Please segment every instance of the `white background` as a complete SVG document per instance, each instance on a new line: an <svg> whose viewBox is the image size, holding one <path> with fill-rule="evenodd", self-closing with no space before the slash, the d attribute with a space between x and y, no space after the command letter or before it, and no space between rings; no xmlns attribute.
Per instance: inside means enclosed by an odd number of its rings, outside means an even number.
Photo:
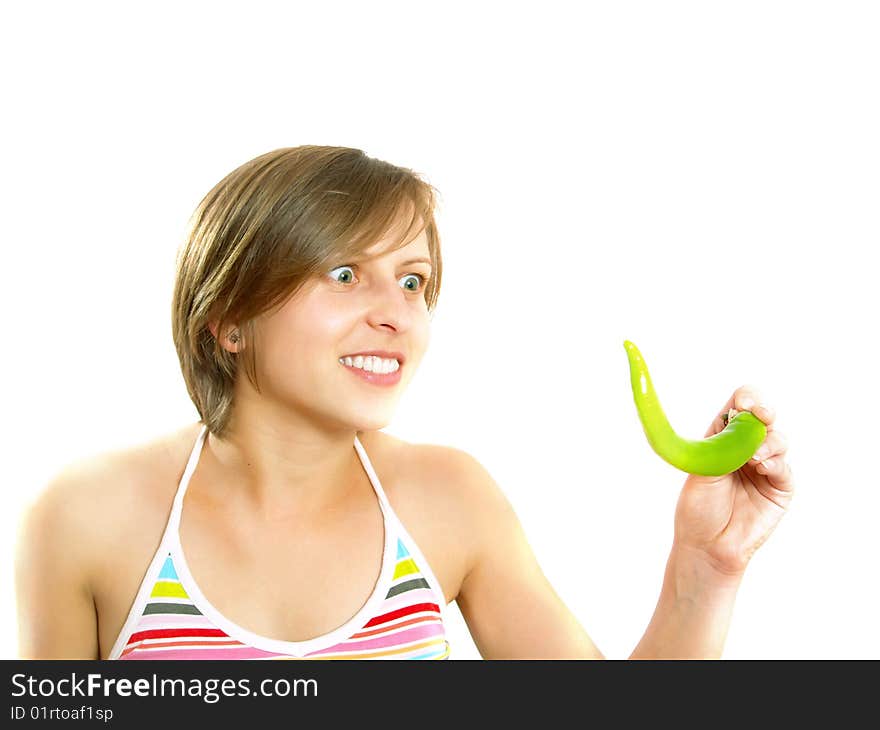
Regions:
<svg viewBox="0 0 880 730"><path fill-rule="evenodd" d="M452 445L472 453L487 467L514 504L544 571L605 655L625 659L652 616L672 535L673 509L684 477L649 450L633 406L623 340L639 345L671 422L680 434L697 439L736 387L753 383L777 411L799 490L789 513L754 558L740 590L724 656L728 658L880 658L877 521L880 489L876 468L878 331L877 246L880 239L880 12L869 2L542 2L529 3L35 3L4 6L0 58L3 68L2 162L4 462L0 524L0 657L16 656L16 628L12 573L15 533L22 508L62 466L91 454L144 441L197 419L179 371L169 329L174 256L197 201L225 174L258 154L299 143L350 146L417 171L442 192L438 214L446 269L429 352L388 431L408 440ZM479 657L453 604L448 628L455 659Z"/></svg>

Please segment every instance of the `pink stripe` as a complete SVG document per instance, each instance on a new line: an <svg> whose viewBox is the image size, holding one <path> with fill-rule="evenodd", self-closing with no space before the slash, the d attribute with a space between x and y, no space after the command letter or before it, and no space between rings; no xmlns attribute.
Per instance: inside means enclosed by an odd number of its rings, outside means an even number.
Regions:
<svg viewBox="0 0 880 730"><path fill-rule="evenodd" d="M361 641L350 641L342 642L326 649L315 651L306 656L317 656L327 653L350 652L362 652L367 650L388 648L444 634L443 625L438 621L417 626L395 633Z"/></svg>
<svg viewBox="0 0 880 730"><path fill-rule="evenodd" d="M181 614L170 615L154 614L142 616L133 632L144 629L163 628L214 628L214 626L205 616Z"/></svg>
<svg viewBox="0 0 880 730"><path fill-rule="evenodd" d="M226 647L214 649L208 648L188 649L184 648L148 650L136 649L119 659L142 660L183 660L196 659L200 660L209 659L257 659L268 658L286 655L269 652L249 647L231 648Z"/></svg>

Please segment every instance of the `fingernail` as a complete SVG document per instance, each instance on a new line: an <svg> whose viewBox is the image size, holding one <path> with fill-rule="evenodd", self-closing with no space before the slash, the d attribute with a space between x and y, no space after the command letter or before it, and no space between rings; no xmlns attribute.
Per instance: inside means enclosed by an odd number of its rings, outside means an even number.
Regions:
<svg viewBox="0 0 880 730"><path fill-rule="evenodd" d="M745 398L741 403L741 408L744 410L751 410L755 404L753 398Z"/></svg>

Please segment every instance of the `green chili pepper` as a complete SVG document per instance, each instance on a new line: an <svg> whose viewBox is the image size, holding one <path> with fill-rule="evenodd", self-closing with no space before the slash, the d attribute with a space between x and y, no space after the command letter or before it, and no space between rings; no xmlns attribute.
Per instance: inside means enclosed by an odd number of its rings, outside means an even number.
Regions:
<svg viewBox="0 0 880 730"><path fill-rule="evenodd" d="M766 437L766 425L749 411L738 412L719 433L702 440L687 440L676 434L665 415L654 390L646 364L637 347L631 341L624 341L630 368L631 383L634 400L647 440L654 451L669 464L687 473L706 476L722 476L737 470L749 460Z"/></svg>

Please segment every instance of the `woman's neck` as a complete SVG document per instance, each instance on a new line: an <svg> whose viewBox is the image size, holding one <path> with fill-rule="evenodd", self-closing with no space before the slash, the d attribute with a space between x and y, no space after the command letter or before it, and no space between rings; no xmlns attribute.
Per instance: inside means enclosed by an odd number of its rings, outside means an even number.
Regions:
<svg viewBox="0 0 880 730"><path fill-rule="evenodd" d="M243 409L237 411L222 439L208 434L204 447L206 466L211 477L212 489L228 503L235 502L256 510L274 514L283 513L304 516L321 514L343 500L362 475L362 468L354 448L355 430L324 430L310 420L291 418L289 414L275 420L264 413L249 413Z"/></svg>

